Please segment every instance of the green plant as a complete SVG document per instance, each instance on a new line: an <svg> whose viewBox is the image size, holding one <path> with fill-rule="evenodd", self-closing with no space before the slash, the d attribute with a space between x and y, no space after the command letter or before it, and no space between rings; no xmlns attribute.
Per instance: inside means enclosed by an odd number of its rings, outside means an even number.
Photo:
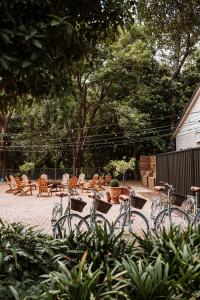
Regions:
<svg viewBox="0 0 200 300"><path fill-rule="evenodd" d="M22 173L26 173L26 175L29 171L31 172L35 170L35 163L33 162L26 162L20 166L19 167L19 168Z"/></svg>
<svg viewBox="0 0 200 300"><path fill-rule="evenodd" d="M123 175L123 181L125 185L125 174L127 171L128 170L134 170L135 166L135 158L131 158L127 163L125 160L112 160L103 168L108 171L108 170L113 172L115 176Z"/></svg>
<svg viewBox="0 0 200 300"><path fill-rule="evenodd" d="M119 187L120 184L119 180L116 179L112 179L110 183L110 187Z"/></svg>

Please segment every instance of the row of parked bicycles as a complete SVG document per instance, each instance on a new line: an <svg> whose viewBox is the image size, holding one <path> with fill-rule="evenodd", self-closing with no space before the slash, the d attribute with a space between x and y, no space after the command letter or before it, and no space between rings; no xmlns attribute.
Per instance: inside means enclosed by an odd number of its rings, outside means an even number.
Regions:
<svg viewBox="0 0 200 300"><path fill-rule="evenodd" d="M109 231L113 230L117 233L122 231L124 235L132 233L141 236L148 233L150 229L151 229L157 233L164 230L168 231L173 226L180 226L181 230L183 230L191 223L198 225L200 222L200 210L198 210L198 192L200 191L200 187L191 187L192 191L195 192L195 196L188 196L186 199L176 194L173 186L165 182L161 182L161 185L154 188L159 194L159 196L154 198L151 205L151 211L149 219L140 211L143 207L147 200L136 195L133 189L127 188L127 194L120 196L120 205L119 214L117 218L111 222L105 216L113 205L103 200L102 199L102 192L97 192L94 190L89 196L92 200L90 207L90 213L83 217L83 216L78 213L82 212L87 203L77 192L76 190L70 190L66 193L63 192L56 194L61 200L55 204L52 213L52 226L53 236L56 238L62 238L66 235L75 230L84 231L92 231L97 225ZM63 198L67 198L67 204L65 210L64 207ZM182 206L180 208L176 206Z"/></svg>

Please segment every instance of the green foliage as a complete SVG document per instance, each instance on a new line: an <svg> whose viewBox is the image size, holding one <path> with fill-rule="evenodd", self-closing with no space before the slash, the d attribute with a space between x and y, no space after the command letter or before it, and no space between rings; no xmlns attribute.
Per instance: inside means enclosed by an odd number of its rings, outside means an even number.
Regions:
<svg viewBox="0 0 200 300"><path fill-rule="evenodd" d="M113 161L113 160L109 162L107 166L106 165L105 170L111 170L113 171L115 176L120 176L118 175L124 174L128 171L126 170L134 170L135 166L135 158L131 158L127 163L125 160L117 160Z"/></svg>
<svg viewBox="0 0 200 300"><path fill-rule="evenodd" d="M0 299L18 299L22 300L33 299L79 299L86 300L91 299L102 300L125 300L138 299L199 299L200 263L200 227L195 229L190 227L184 232L180 231L178 227L172 228L170 232L164 232L158 236L149 234L142 238L132 236L128 239L123 238L122 232L116 236L112 227L111 233L97 226L93 232L77 233L72 233L61 240L55 240L51 237L34 231L19 224L5 225L1 222L0 231Z"/></svg>
<svg viewBox="0 0 200 300"><path fill-rule="evenodd" d="M34 171L35 167L35 163L33 162L25 162L23 165L19 166L20 171L23 173L28 173L30 171Z"/></svg>
<svg viewBox="0 0 200 300"><path fill-rule="evenodd" d="M116 179L112 179L110 183L110 186L113 187L119 187L120 183L119 180Z"/></svg>

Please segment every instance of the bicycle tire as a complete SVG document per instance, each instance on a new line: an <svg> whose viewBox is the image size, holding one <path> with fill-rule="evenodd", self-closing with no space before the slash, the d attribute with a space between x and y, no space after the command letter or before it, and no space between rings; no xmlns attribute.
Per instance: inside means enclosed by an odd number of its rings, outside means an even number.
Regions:
<svg viewBox="0 0 200 300"><path fill-rule="evenodd" d="M53 234L54 238L64 238L64 237L72 232L80 232L89 231L90 228L88 224L84 218L77 214L70 214L70 219L69 221L69 217L66 213L65 215L58 219L53 227Z"/></svg>
<svg viewBox="0 0 200 300"><path fill-rule="evenodd" d="M196 215L194 221L194 223L193 224L197 227L200 223L200 210L199 210Z"/></svg>
<svg viewBox="0 0 200 300"><path fill-rule="evenodd" d="M171 227L176 226L178 226L184 231L190 223L190 220L188 215L182 210L178 208L170 208L171 212L172 225L170 222L168 214L168 209L165 209L160 212L157 216L155 220L154 227L156 233L158 234L165 230L165 232L166 232L170 231Z"/></svg>
<svg viewBox="0 0 200 300"><path fill-rule="evenodd" d="M94 226L99 226L103 229L105 229L105 226L108 233L109 232L111 231L111 226L108 220L102 215L98 213L96 213L92 214L92 217L93 216L95 220L92 220L91 216L91 214L85 216L84 219L88 224L90 228L90 230L92 230L96 227ZM91 224L92 221L94 221L94 224Z"/></svg>
<svg viewBox="0 0 200 300"><path fill-rule="evenodd" d="M123 213L115 220L114 224L114 228L115 232L119 232L123 231L123 234L126 235L133 233L138 236L142 237L149 232L149 224L147 219L143 214L138 211L132 210ZM130 220L128 221L129 216L132 219Z"/></svg>

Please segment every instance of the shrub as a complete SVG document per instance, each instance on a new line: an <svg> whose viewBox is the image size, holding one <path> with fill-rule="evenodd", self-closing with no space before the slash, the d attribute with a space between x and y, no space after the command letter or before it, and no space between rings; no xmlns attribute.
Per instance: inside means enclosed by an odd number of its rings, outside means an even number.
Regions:
<svg viewBox="0 0 200 300"><path fill-rule="evenodd" d="M120 184L119 180L116 179L112 179L110 183L110 187L119 187Z"/></svg>
<svg viewBox="0 0 200 300"><path fill-rule="evenodd" d="M0 299L10 300L15 299L26 300L41 299L66 299L71 300L75 299L86 300L90 299L101 300L129 300L134 299L138 300L155 299L199 299L200 295L199 285L200 279L200 228L189 227L185 232L181 232L178 227L172 228L170 232L163 232L159 237L152 234L146 235L143 239L134 236L124 239L122 232L116 236L113 227L110 233L97 226L94 231L82 233L72 233L61 240L55 240L51 237L34 231L20 224L5 225L1 222L0 229Z"/></svg>

